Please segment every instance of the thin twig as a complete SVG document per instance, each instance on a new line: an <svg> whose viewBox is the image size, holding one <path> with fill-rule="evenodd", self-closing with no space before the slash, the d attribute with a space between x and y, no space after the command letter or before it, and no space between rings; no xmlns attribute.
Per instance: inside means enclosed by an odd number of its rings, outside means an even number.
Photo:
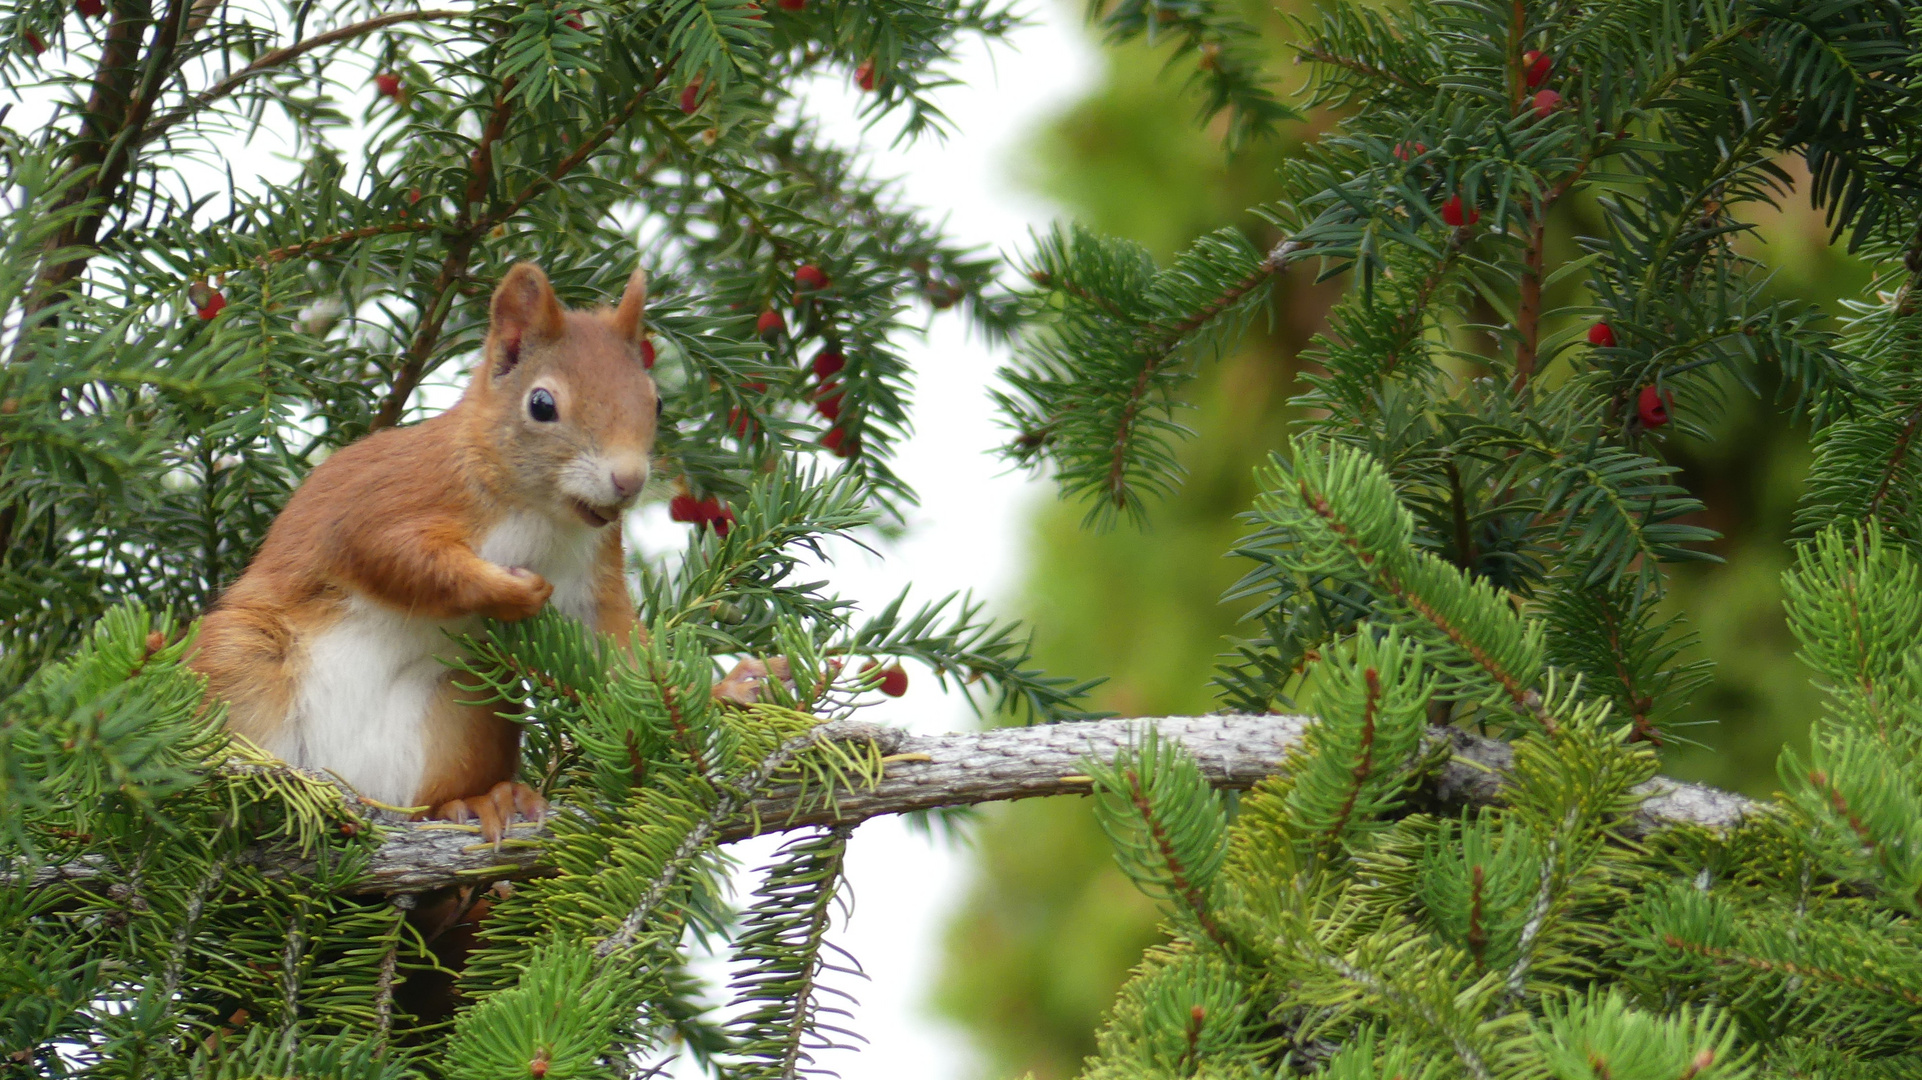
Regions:
<svg viewBox="0 0 1922 1080"><path fill-rule="evenodd" d="M263 54L251 64L197 95L191 100L164 113L148 129L142 141L162 135L168 128L236 90L247 81L316 49L355 38L392 25L458 17L472 13L453 9L434 9L421 11L390 13L338 28Z"/></svg>

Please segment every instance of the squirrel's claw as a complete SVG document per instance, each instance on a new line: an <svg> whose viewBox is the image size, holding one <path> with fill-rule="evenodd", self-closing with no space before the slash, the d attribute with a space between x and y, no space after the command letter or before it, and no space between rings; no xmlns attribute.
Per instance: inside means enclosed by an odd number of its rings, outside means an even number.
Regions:
<svg viewBox="0 0 1922 1080"><path fill-rule="evenodd" d="M508 825L518 816L525 820L538 822L545 819L549 804L535 790L519 782L504 781L497 784L485 794L450 800L435 808L430 817L460 823L477 822L484 841L498 846L506 833Z"/></svg>
<svg viewBox="0 0 1922 1080"><path fill-rule="evenodd" d="M781 656L764 660L750 658L739 662L720 683L715 686L712 693L713 699L740 705L751 705L761 701L765 685L770 678L777 679L792 686L791 670L787 660Z"/></svg>

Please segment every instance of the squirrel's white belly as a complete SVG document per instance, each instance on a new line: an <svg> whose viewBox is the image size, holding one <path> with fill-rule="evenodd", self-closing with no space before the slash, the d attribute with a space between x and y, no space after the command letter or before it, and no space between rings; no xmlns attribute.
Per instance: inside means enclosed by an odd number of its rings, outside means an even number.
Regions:
<svg viewBox="0 0 1922 1080"><path fill-rule="evenodd" d="M425 722L434 698L450 672L441 657L452 659L457 652L446 632L469 630L476 620L440 620L410 616L360 596L353 596L339 620L307 641L307 665L293 701L293 714L283 730L292 745L278 750L291 764L331 772L368 798L392 805L409 805L417 797L427 764Z"/></svg>
<svg viewBox="0 0 1922 1080"><path fill-rule="evenodd" d="M419 793L427 764L426 721L435 697L450 675L446 662L460 653L447 635L473 631L479 619L443 620L412 616L360 596L352 596L341 618L306 641L306 660L280 746L266 748L291 764L333 773L367 798L392 805L410 805ZM531 514L516 514L489 530L478 551L481 557L504 566L520 566L541 574L555 587L550 602L561 613L591 626L595 620L594 571L601 535L596 531Z"/></svg>

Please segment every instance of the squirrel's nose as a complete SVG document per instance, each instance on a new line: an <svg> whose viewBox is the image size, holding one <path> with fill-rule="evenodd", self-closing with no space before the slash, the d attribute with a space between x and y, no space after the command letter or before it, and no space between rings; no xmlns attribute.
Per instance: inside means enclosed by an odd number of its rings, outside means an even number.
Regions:
<svg viewBox="0 0 1922 1080"><path fill-rule="evenodd" d="M637 494L646 481L647 475L646 469L618 469L610 472L610 480L618 496L624 500Z"/></svg>

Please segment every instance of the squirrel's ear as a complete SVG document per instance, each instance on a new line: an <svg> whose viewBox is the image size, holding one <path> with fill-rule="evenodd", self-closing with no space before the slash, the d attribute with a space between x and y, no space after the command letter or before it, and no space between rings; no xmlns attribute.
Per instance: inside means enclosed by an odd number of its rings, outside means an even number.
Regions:
<svg viewBox="0 0 1922 1080"><path fill-rule="evenodd" d="M538 267L530 263L519 263L512 267L496 289L491 302L490 340L494 375L506 375L519 362L521 347L528 339L551 339L560 337L564 327L562 307L547 278Z"/></svg>
<svg viewBox="0 0 1922 1080"><path fill-rule="evenodd" d="M643 336L647 278L645 270L638 267L630 277L619 303L612 315L614 329L624 339L638 343Z"/></svg>

